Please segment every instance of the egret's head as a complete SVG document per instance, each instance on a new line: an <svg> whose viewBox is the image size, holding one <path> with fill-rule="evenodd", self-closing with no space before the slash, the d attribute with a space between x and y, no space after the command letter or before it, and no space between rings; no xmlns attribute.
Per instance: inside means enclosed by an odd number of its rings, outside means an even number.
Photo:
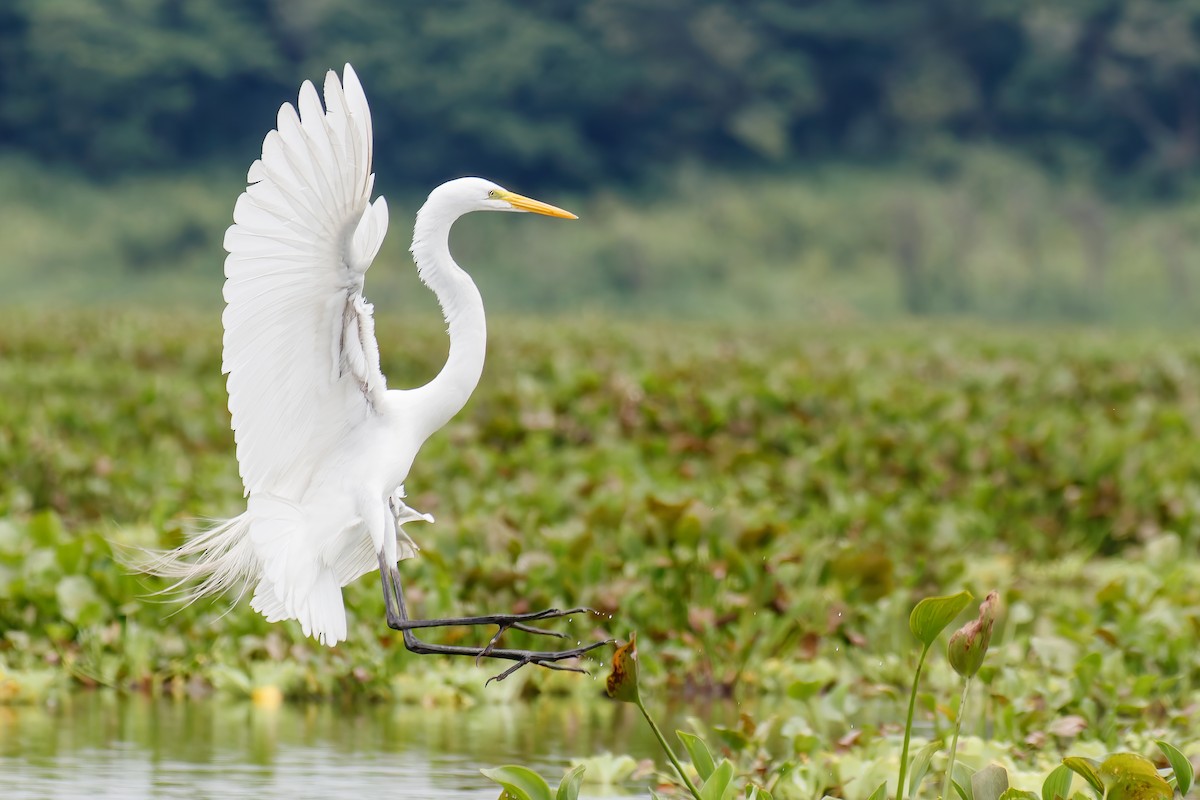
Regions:
<svg viewBox="0 0 1200 800"><path fill-rule="evenodd" d="M562 209L512 192L490 181L475 177L466 177L450 181L436 188L431 194L429 199L454 210L459 214L483 210L519 212L531 212L566 219L577 219L576 215Z"/></svg>

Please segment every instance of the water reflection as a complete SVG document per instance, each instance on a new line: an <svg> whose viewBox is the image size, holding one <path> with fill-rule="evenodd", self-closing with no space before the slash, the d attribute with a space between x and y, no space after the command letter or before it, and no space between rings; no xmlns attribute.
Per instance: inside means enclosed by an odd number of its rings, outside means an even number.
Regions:
<svg viewBox="0 0 1200 800"><path fill-rule="evenodd" d="M247 703L179 702L96 693L74 695L58 708L0 706L0 794L7 800L42 798L349 798L496 798L500 789L483 778L477 769L509 763L524 763L557 780L572 756L593 755L607 751L628 752L639 758L655 756L654 745L633 707L606 702L577 703L558 700L457 709L424 709L402 706L288 706L268 711ZM600 797L601 788L584 789L588 797Z"/></svg>

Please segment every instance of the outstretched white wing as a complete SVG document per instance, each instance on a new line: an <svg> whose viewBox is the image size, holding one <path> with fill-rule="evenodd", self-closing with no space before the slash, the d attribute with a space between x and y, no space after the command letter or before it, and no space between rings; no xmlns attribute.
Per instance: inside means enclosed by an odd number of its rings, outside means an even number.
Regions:
<svg viewBox="0 0 1200 800"><path fill-rule="evenodd" d="M312 82L303 83L296 108L285 103L279 111L277 128L264 139L261 159L250 165L248 187L235 204L234 223L226 233L224 340L223 360L241 475L247 493L264 491L295 500L304 492L314 472L351 430L372 414L387 386L380 369L371 308L361 294L365 274L386 234L388 215L383 197L370 204L372 141L370 114L363 90L352 68L346 64L344 89L333 70L326 75L324 110Z"/></svg>

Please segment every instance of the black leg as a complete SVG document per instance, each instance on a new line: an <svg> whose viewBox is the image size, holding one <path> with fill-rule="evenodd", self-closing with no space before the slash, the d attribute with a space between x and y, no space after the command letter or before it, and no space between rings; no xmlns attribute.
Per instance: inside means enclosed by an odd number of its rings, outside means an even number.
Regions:
<svg viewBox="0 0 1200 800"><path fill-rule="evenodd" d="M534 651L497 648L496 645L504 632L510 629L567 639L565 634L530 626L528 622L596 612L586 608L576 608L565 611L554 609L522 614L508 614L425 620L412 620L408 615L398 570L394 565L388 564L380 554L380 568L388 627L402 632L406 649L416 654L436 654L474 657L477 662L484 657L515 661L514 665L490 679L500 681L524 666L532 664L550 669L586 673L583 669L558 663L612 643L611 639L568 650L554 651ZM422 641L415 636L413 629L423 628L478 625L497 625L498 631L483 648L433 644Z"/></svg>

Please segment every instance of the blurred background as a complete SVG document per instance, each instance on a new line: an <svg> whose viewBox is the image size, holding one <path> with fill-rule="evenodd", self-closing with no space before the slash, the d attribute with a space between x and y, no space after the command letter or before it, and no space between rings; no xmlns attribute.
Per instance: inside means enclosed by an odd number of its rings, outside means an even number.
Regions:
<svg viewBox="0 0 1200 800"><path fill-rule="evenodd" d="M233 597L179 609L148 598L158 585L116 563L113 547L174 547L201 521L245 509L221 368L222 238L263 137L302 83L352 62L374 110L376 189L388 197L392 230L366 281L390 386L419 386L446 360L445 328L407 253L413 215L437 183L473 173L580 214L576 223L528 215L470 214L453 229L454 254L479 284L489 313L488 367L469 408L426 444L407 482L409 502L439 522L413 531L423 551L402 567L415 615L430 617L586 605L612 616L564 628L582 639L639 634L641 677L677 718L709 719L741 774L778 775L777 800L830 796L866 800L897 764L916 651L906 620L918 598L968 588L979 598L996 588L1008 609L979 680L960 750L1002 759L1016 788L1038 790L1062 757L1128 750L1159 758L1153 740L1178 741L1200 767L1200 459L1200 257L1200 0L0 0L0 769L7 798L215 796L377 796L495 798L478 768L515 760L559 775L568 757L590 757L589 774L646 794L638 760L656 753L632 707L599 702L601 682L529 670L485 689L494 670L412 657L382 627L378 581L363 578L345 589L351 639L334 650L312 643L295 623L273 625ZM918 702L918 737L945 734L962 685L935 653ZM282 698L338 700L325 711L276 708ZM344 713L352 700L393 702L356 716ZM212 696L221 703L175 704L157 698Z"/></svg>
<svg viewBox="0 0 1200 800"><path fill-rule="evenodd" d="M1134 324L1185 324L1200 310L1196 165L1200 143L1200 3L1159 0L828 0L659 0L445 0L435 3L366 3L344 0L8 0L0 11L0 305L93 304L218 307L223 234L246 172L281 102L293 100L300 82L351 61L364 83L375 118L377 187L393 204L392 233L367 285L373 301L434 312L434 300L416 284L406 252L413 214L430 187L453 177L475 173L579 212L572 226L473 218L456 231L455 252L476 277L494 312L575 311L729 319L862 320L922 316Z"/></svg>

